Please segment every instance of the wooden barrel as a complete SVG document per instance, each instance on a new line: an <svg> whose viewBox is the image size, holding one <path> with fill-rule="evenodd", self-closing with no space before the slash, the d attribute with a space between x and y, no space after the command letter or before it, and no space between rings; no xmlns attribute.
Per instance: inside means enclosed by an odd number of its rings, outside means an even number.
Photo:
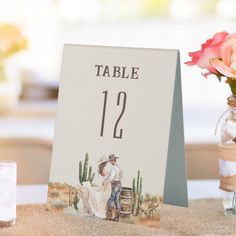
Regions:
<svg viewBox="0 0 236 236"><path fill-rule="evenodd" d="M130 217L132 215L133 203L134 205L133 189L128 187L122 187L120 197L120 204L121 208L120 213L120 217L124 218L126 217Z"/></svg>

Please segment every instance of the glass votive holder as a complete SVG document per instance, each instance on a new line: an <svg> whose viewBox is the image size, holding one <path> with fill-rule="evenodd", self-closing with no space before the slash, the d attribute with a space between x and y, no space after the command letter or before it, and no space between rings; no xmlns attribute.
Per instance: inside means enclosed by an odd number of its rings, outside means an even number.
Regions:
<svg viewBox="0 0 236 236"><path fill-rule="evenodd" d="M0 227L9 227L15 224L16 220L16 173L17 169L16 164L15 162L11 161L0 160Z"/></svg>

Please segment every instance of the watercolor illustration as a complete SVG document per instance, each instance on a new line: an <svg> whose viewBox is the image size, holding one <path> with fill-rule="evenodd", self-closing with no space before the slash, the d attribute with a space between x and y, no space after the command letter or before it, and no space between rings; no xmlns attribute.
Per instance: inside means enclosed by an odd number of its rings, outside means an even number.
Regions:
<svg viewBox="0 0 236 236"><path fill-rule="evenodd" d="M128 186L123 186L122 179L127 177L119 163L120 157L114 154L109 154L98 158L97 165L95 168L89 164L90 158L88 153L86 153L84 158L78 162L78 182L76 186L73 186L67 183L49 183L48 192L48 199L47 210L60 210L67 214L71 214L92 217L94 217L105 220L143 225L158 228L160 223L160 206L162 202L162 196L157 194L155 195L143 192L143 174L141 170L137 170L137 175L129 179L130 185Z"/></svg>

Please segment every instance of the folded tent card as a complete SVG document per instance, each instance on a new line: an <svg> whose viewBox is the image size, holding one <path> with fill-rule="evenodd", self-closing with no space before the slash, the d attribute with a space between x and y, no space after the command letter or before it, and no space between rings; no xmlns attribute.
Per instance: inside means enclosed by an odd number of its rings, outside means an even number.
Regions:
<svg viewBox="0 0 236 236"><path fill-rule="evenodd" d="M183 121L180 68L179 50L168 50L76 45L65 45L62 64L58 106L48 194L48 209L60 209L64 212L86 216L92 216L103 219L158 227L160 219L160 204L164 203L181 206L188 206L184 146Z"/></svg>

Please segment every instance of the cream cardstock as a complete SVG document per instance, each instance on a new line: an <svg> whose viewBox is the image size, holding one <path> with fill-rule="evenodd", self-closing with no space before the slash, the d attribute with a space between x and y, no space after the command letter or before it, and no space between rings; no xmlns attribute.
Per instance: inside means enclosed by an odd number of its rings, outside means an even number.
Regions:
<svg viewBox="0 0 236 236"><path fill-rule="evenodd" d="M50 176L50 183L66 183L74 186L78 185L79 161L84 159L85 154L89 153L89 165L93 166L95 174L94 182L99 182L99 177L96 173L99 158L113 154L119 157L117 161L123 172L122 186L132 187L132 180L140 169L142 177L142 192L146 193L164 195L164 203L187 206L187 192L184 147L183 123L179 54L177 50L146 49L132 48L72 45L65 45L63 55L58 106L53 153Z"/></svg>

